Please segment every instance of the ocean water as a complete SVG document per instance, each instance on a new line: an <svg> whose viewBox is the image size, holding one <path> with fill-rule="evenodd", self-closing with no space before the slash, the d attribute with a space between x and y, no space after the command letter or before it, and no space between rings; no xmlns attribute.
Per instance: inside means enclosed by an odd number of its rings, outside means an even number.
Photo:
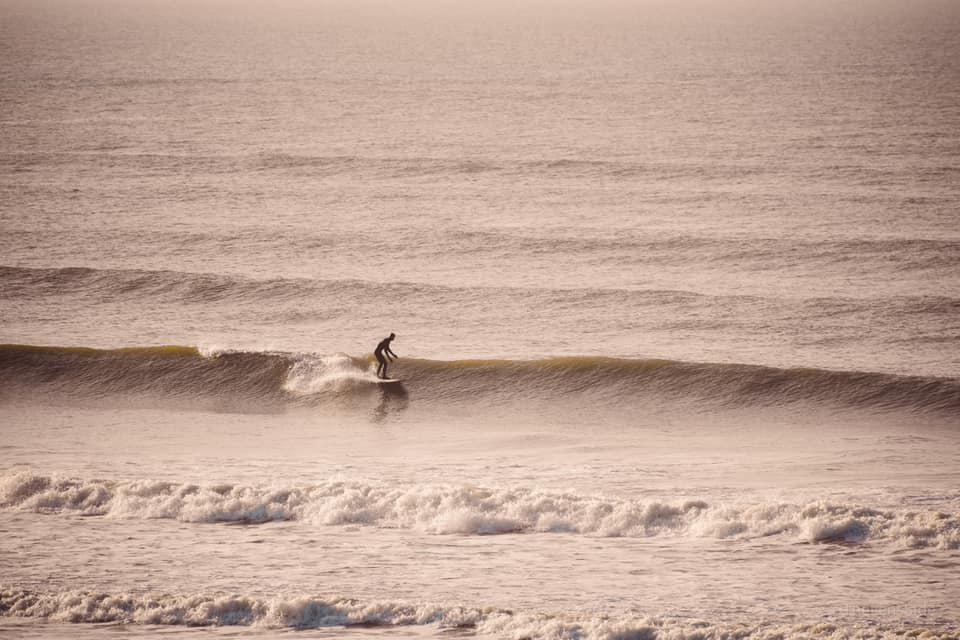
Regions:
<svg viewBox="0 0 960 640"><path fill-rule="evenodd" d="M960 638L960 41L960 5L951 0L492 1L0 0L0 520L0 638L201 637L466 637L528 639ZM376 384L371 350L392 331L399 384Z"/></svg>

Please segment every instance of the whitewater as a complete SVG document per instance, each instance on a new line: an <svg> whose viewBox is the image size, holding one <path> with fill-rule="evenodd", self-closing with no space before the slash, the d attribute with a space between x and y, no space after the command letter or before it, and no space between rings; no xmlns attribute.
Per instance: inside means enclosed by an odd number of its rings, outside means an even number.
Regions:
<svg viewBox="0 0 960 640"><path fill-rule="evenodd" d="M407 2L0 0L0 231L0 638L435 638L468 637L525 640L943 640L960 638L960 17L955 1L626 1ZM377 382L372 348L396 332L391 385Z"/></svg>

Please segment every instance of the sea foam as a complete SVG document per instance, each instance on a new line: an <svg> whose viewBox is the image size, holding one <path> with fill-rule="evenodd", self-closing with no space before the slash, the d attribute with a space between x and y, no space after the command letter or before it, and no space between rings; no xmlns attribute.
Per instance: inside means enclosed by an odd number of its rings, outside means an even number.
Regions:
<svg viewBox="0 0 960 640"><path fill-rule="evenodd" d="M459 604L416 603L385 600L364 601L340 596L291 595L268 599L228 594L149 595L79 591L49 593L8 588L0 590L0 616L39 618L60 622L89 623L121 622L128 624L204 626L245 626L300 629L362 626L366 627L433 626L439 630L468 629L485 636L553 640L725 640L750 638L772 640L883 640L888 638L919 637L929 640L944 640L957 637L953 631L919 628L845 627L820 621L793 624L753 623L734 624L684 620L630 614L618 617L571 613L556 614L508 610Z"/></svg>
<svg viewBox="0 0 960 640"><path fill-rule="evenodd" d="M458 485L384 485L352 481L331 481L303 487L278 487L235 485L198 485L144 480L122 481L57 478L23 473L0 476L0 508L49 513L74 513L115 518L168 519L197 523L242 522L250 524L292 520L314 525L352 525L411 529L433 534L457 534L476 535L537 532L608 537L692 537L742 540L778 536L792 542L883 542L909 548L960 549L960 519L957 515L926 510L881 510L855 505L816 501L800 504L784 502L712 504L700 500L642 501L569 492L555 493L527 488L487 488Z"/></svg>

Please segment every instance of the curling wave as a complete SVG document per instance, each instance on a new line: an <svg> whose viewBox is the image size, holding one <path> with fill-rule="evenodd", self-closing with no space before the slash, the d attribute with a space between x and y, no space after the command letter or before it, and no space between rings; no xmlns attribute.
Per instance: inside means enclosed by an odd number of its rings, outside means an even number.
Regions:
<svg viewBox="0 0 960 640"><path fill-rule="evenodd" d="M651 359L621 359L601 357L558 357L536 360L446 360L403 359L396 364L394 372L407 380L404 387L422 403L480 401L492 405L536 399L574 398L601 406L621 405L642 397L709 402L725 406L772 406L803 402L870 410L899 410L960 415L960 380L869 372L779 368L741 364L698 363ZM377 389L370 358L279 352L224 351L207 353L189 345L109 349L0 345L0 394L51 393L81 398L126 395L190 400L242 411L246 405L281 407L288 404L314 404L369 395Z"/></svg>
<svg viewBox="0 0 960 640"><path fill-rule="evenodd" d="M141 519L169 519L197 523L241 522L251 524L290 520L319 525L358 525L419 530L427 533L480 535L535 532L612 537L647 537L662 536L741 539L778 536L790 542L879 542L907 548L960 549L960 517L935 511L894 511L818 501L808 503L712 504L697 499L673 503L650 502L518 488L491 489L471 486L435 485L387 486L359 482L331 481L308 487L274 487L231 485L202 486L169 482L89 480L22 474L0 476L0 508L49 513L79 513L83 515Z"/></svg>

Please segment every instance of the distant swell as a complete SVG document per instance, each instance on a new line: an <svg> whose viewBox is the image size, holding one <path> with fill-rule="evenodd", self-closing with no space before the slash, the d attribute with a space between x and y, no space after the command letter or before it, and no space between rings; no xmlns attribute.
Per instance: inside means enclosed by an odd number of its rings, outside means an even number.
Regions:
<svg viewBox="0 0 960 640"><path fill-rule="evenodd" d="M917 637L929 640L944 640L957 637L949 629L899 628L888 624L849 628L819 621L778 624L759 622L732 625L701 620L695 621L632 614L616 617L584 614L527 612L462 604L417 603L386 600L364 601L341 596L296 595L271 599L224 593L176 595L165 594L111 593L87 591L44 592L4 587L0 592L0 616L13 616L74 623L118 623L154 625L215 626L253 626L265 628L300 629L339 627L389 627L425 625L454 632L472 631L485 637L494 637L565 640L730 640L747 638L787 640L862 640L892 637Z"/></svg>
<svg viewBox="0 0 960 640"><path fill-rule="evenodd" d="M595 357L559 357L537 360L470 360L448 361L401 359L392 371L405 379L404 386L391 389L427 406L438 403L480 402L491 405L549 399L594 403L595 407L624 405L642 397L709 402L725 406L774 406L805 402L870 410L899 410L960 415L960 381L950 378L902 376L872 372L772 368L764 366ZM376 386L369 358L274 352L224 352L205 354L193 347L171 346L107 349L0 345L0 398L25 397L31 394L50 394L78 399L93 399L114 396L166 399L230 410L245 410L247 405L281 408L292 404L317 405L336 400L342 404L386 388Z"/></svg>
<svg viewBox="0 0 960 640"><path fill-rule="evenodd" d="M20 473L0 477L0 508L55 514L68 513L119 518L166 519L198 523L240 522L249 524L293 520L314 525L350 525L410 529L427 533L481 535L536 532L611 537L645 537L662 536L737 539L778 537L789 542L883 542L906 548L960 549L960 518L936 511L879 510L861 506L820 501L806 503L712 504L703 501L645 502L572 493L553 493L523 488L490 489L472 486L438 485L384 485L342 481L331 481L311 486L273 487L224 484L208 486L151 481L82 480Z"/></svg>

